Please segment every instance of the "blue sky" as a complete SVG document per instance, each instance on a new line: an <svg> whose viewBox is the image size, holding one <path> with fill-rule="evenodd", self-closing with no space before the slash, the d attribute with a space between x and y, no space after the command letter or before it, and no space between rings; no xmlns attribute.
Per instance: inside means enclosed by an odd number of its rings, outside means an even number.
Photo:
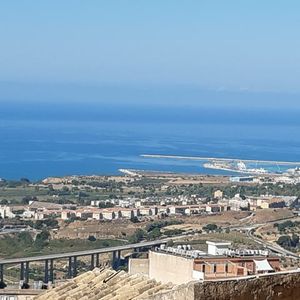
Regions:
<svg viewBox="0 0 300 300"><path fill-rule="evenodd" d="M167 92L177 95L177 91L192 93L191 102L205 102L205 97L197 97L194 91L198 90L201 96L205 90L219 95L221 100L239 104L237 94L252 95L253 105L287 105L300 107L298 96L300 92L300 1L256 0L235 1L193 0L180 1L174 0L103 0L42 0L11 0L0 2L0 88L2 92L0 100L11 98L27 100L48 99L53 95L53 101L59 98L72 99L78 98L78 88L82 93L81 100L87 92L90 98L96 101L103 101L108 98L138 98L143 99L143 91L155 90L155 101L172 101ZM114 86L120 90L118 96L114 96ZM151 92L147 101L151 102Z"/></svg>

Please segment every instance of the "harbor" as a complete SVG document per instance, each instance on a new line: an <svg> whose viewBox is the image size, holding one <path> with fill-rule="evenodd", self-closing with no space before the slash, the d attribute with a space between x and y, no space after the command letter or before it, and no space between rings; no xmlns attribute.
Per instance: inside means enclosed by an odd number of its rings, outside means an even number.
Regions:
<svg viewBox="0 0 300 300"><path fill-rule="evenodd" d="M199 161L203 162L203 167L207 169L219 170L239 173L251 175L278 175L287 174L296 176L300 176L300 162L284 161L275 161L247 159L233 158L223 158L209 157L187 156L168 155L152 154L142 154L141 157L147 158L170 159L190 160Z"/></svg>

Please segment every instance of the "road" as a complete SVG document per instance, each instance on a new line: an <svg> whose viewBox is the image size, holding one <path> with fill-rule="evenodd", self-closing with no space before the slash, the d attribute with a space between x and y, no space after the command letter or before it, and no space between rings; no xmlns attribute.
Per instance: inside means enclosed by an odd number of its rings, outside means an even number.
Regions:
<svg viewBox="0 0 300 300"><path fill-rule="evenodd" d="M232 230L236 230L245 232L247 235L247 237L251 239L257 243L272 251L288 257L290 258L299 260L300 258L299 256L294 253L283 248L278 245L275 245L258 238L253 235L253 232L259 228L268 224L272 224L284 222L288 220L291 220L297 218L297 216L291 216L293 217L288 217L286 218L269 221L259 224L251 224L240 226L231 226L230 229ZM254 214L252 213L251 215L243 219L244 220L249 219L247 220L251 220L251 218Z"/></svg>
<svg viewBox="0 0 300 300"><path fill-rule="evenodd" d="M86 256L94 254L101 254L110 252L128 250L136 248L156 246L167 243L168 239L163 239L165 240L147 241L134 244L130 244L119 246L113 247L109 247L98 249L79 251L75 252L71 252L56 254L44 255L32 257L17 258L7 259L0 259L0 265L3 264L16 264L24 262L41 261L49 260L54 259L59 259L71 257L75 257Z"/></svg>
<svg viewBox="0 0 300 300"><path fill-rule="evenodd" d="M278 246L265 241L258 238L253 235L253 231L252 230L248 230L247 235L248 237L257 243L263 246L272 251L283 255L293 259L299 260L299 256L294 253L283 248L278 245Z"/></svg>
<svg viewBox="0 0 300 300"><path fill-rule="evenodd" d="M102 248L98 249L86 250L74 252L69 252L56 254L44 255L32 257L17 258L7 259L0 259L0 264L16 264L24 262L41 261L49 260L54 259L61 259L71 257L75 257L86 256L94 254L101 254L110 252L128 250L136 248L149 247L167 243L169 239L174 239L178 238L187 237L187 235L181 235L179 236L153 241L146 241L134 244L130 244L119 246ZM276 245L269 243L255 237L252 232L259 227L267 224L268 223L272 223L281 222L288 219L293 219L294 217L283 219L282 220L270 221L266 223L262 224L255 224L240 226L234 226L229 228L246 232L247 236L256 242L277 253L290 257L294 259L300 259L297 255Z"/></svg>
<svg viewBox="0 0 300 300"><path fill-rule="evenodd" d="M0 231L0 235L11 234L15 233L28 232L33 232L38 233L42 231L30 228L26 228L24 229L5 229Z"/></svg>

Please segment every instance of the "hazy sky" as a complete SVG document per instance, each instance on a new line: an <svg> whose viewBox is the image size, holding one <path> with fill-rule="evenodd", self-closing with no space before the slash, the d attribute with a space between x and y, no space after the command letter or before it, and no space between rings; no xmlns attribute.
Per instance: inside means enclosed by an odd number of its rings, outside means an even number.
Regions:
<svg viewBox="0 0 300 300"><path fill-rule="evenodd" d="M25 99L33 94L25 91L41 86L37 94L40 99L50 85L55 92L52 97L59 97L59 92L52 87L57 85L66 90L77 85L93 93L88 87L117 86L142 89L165 89L165 95L174 88L209 90L218 92L229 91L255 94L254 102L260 103L266 91L282 95L279 102L283 104L288 97L290 105L300 105L297 96L300 92L300 2L289 0L217 0L147 0L42 0L7 0L0 3L0 89L4 89L0 98L19 97L24 87ZM195 96L193 101L204 101ZM15 84L20 85L16 92ZM272 101L270 95L266 101Z"/></svg>

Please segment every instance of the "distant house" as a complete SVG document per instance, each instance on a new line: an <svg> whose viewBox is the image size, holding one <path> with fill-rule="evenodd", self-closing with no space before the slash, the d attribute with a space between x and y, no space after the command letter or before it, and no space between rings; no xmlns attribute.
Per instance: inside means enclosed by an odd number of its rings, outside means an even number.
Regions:
<svg viewBox="0 0 300 300"><path fill-rule="evenodd" d="M3 218L15 218L16 215L13 213L11 207L7 206L0 206L0 217Z"/></svg>
<svg viewBox="0 0 300 300"><path fill-rule="evenodd" d="M220 190L218 190L214 192L214 198L217 199L222 199L223 197L223 192Z"/></svg>
<svg viewBox="0 0 300 300"><path fill-rule="evenodd" d="M62 211L61 212L61 219L64 220L69 220L73 217L76 217L76 214L74 210L64 210Z"/></svg>

